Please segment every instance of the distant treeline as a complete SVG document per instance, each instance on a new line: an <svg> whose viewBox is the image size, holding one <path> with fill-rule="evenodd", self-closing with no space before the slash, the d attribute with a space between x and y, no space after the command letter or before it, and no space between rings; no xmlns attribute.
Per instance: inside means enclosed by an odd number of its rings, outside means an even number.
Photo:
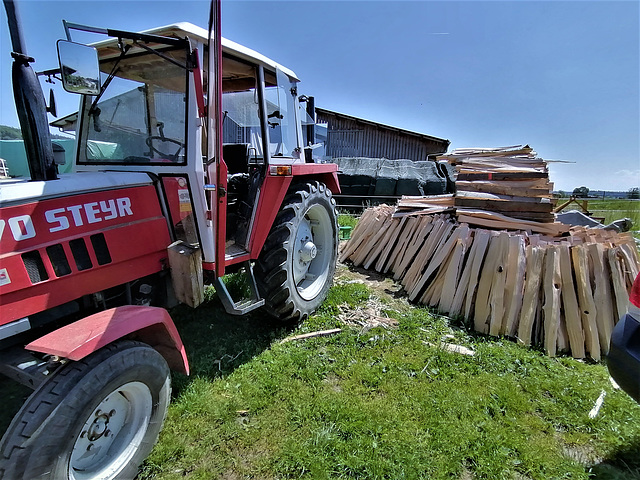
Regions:
<svg viewBox="0 0 640 480"><path fill-rule="evenodd" d="M0 125L0 140L22 140L22 134L20 129L13 127L4 125ZM50 134L53 139L68 139L71 137L67 137L54 134Z"/></svg>

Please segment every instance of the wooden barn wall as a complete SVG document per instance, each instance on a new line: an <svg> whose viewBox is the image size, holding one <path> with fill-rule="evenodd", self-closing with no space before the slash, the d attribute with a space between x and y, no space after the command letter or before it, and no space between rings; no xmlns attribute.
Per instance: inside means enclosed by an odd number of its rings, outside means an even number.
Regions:
<svg viewBox="0 0 640 480"><path fill-rule="evenodd" d="M326 150L326 155L333 158L342 157L362 157L396 159L408 159L416 161L427 160L427 155L446 152L449 143L447 140L431 139L423 137L417 134L414 135L380 125L365 123L352 118L348 118L317 112L317 123L328 123Z"/></svg>

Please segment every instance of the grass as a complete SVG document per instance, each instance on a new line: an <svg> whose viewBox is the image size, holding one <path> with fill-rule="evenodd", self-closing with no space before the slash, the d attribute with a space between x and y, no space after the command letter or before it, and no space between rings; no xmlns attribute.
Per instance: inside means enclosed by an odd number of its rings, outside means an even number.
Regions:
<svg viewBox="0 0 640 480"><path fill-rule="evenodd" d="M303 478L556 479L629 479L640 478L640 407L611 386L605 366L564 358L552 359L509 341L476 336L451 325L448 319L387 298L387 313L400 321L397 329L376 328L366 331L344 327L336 317L347 308L355 309L368 303L374 293L365 285L343 281L332 289L324 306L299 329L271 325L259 315L243 318L227 318L215 298L196 311L181 307L172 312L189 353L193 376L175 378L173 402L158 444L144 466L140 478L177 479ZM344 328L338 335L282 344L279 340L290 334L337 327ZM476 350L475 357L461 356L424 343L438 344L445 335L453 335L452 341ZM608 393L599 415L590 420L588 413L603 390Z"/></svg>
<svg viewBox="0 0 640 480"><path fill-rule="evenodd" d="M338 224L341 226L349 226L353 228L356 226L358 221L358 217L354 215L346 213L343 213L338 215Z"/></svg>
<svg viewBox="0 0 640 480"><path fill-rule="evenodd" d="M589 211L596 217L606 217L603 223L607 224L622 218L630 218L633 222L632 230L640 230L640 201L636 200L622 199L606 199L602 200L590 199L588 202Z"/></svg>

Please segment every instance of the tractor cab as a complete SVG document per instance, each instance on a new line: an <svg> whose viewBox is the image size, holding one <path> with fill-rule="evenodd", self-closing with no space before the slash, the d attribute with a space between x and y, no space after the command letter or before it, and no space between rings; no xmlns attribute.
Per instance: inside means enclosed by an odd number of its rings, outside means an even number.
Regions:
<svg viewBox="0 0 640 480"><path fill-rule="evenodd" d="M294 288L286 283L295 281L295 289L308 292L309 312L328 287L334 248L335 213L330 192L338 192L337 165L305 162L302 124L313 122L301 104L307 97L298 96L298 79L293 71L254 51L222 38L211 51L207 31L186 22L137 33L125 32L66 24L68 33L72 29L106 34L113 38L87 46L59 40L60 73L66 90L83 94L78 114L53 122L57 127L76 130L75 175L90 172L146 173L155 184L172 241L192 248L197 258L190 264L199 264L211 277L229 312L241 315L264 304L264 292ZM290 234L297 236L289 248L287 281L277 285L262 285L253 275L253 265L267 257L269 235L278 228L276 220L299 185L298 193L321 189L327 215L321 214L321 221L304 213L298 225L286 227ZM224 273L242 269L248 274L252 298L238 303L231 300L220 280ZM195 307L203 298L198 287L195 300L178 299ZM203 276L197 271L178 276L185 279Z"/></svg>
<svg viewBox="0 0 640 480"><path fill-rule="evenodd" d="M312 121L300 103L297 93L298 79L293 72L260 54L226 39L222 39L222 100L220 108L222 159L207 153L206 98L208 75L202 73L208 56L207 31L186 22L138 33L108 32L114 38L93 45L99 58L100 84L93 95L84 95L78 113L53 123L66 131L77 130L74 172L103 171L142 171L156 176L162 187L175 239L201 246L205 264L215 265L216 245L221 241L225 249L225 263L231 264L248 259L256 248L252 227L258 226L256 218L261 192L265 190L265 178L272 175L292 176L292 165L304 163L302 123ZM80 69L67 66L79 62L84 66L88 61L66 41L58 47L62 73L67 91L82 92L82 87L95 88L96 84L77 74ZM216 225L214 220L220 194L224 196L226 225ZM222 169L227 171L218 179Z"/></svg>

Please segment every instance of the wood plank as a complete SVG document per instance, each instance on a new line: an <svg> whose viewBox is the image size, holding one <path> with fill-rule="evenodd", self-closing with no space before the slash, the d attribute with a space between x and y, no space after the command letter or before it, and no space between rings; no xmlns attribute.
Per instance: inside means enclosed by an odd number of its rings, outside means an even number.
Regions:
<svg viewBox="0 0 640 480"><path fill-rule="evenodd" d="M594 360L599 361L601 357L601 350L596 319L596 307L590 282L590 271L586 246L578 245L571 248L572 263L575 276L579 303L579 307L585 339L586 349Z"/></svg>
<svg viewBox="0 0 640 480"><path fill-rule="evenodd" d="M500 261L502 253L502 244L504 240L503 232L490 240L487 252L478 284L477 293L473 318L474 318L474 329L479 332L485 334L489 333L489 326L491 310L491 288L494 275Z"/></svg>
<svg viewBox="0 0 640 480"><path fill-rule="evenodd" d="M462 224L454 230L449 238L435 251L419 281L417 283L412 289L409 294L409 299L414 301L422 289L427 283L431 276L446 258L454 247L455 243L458 238L466 238L469 234L469 228L467 224Z"/></svg>
<svg viewBox="0 0 640 480"><path fill-rule="evenodd" d="M463 305L467 290L468 290L474 263L479 251L482 250L479 254L483 257L489 237L489 233L485 230L474 230L471 239L471 244L468 248L469 253L466 260L463 264L462 273L455 292L450 309L451 316L455 317L461 314ZM475 280L477 283L477 274ZM477 268L479 272L479 264ZM484 242L484 247L481 246Z"/></svg>
<svg viewBox="0 0 640 480"><path fill-rule="evenodd" d="M437 225L435 225L430 234L425 240L423 246L418 253L404 278L404 285L407 292L411 292L419 281L422 274L425 270L429 261L441 245L446 242L454 228L454 224L441 216Z"/></svg>
<svg viewBox="0 0 640 480"><path fill-rule="evenodd" d="M400 233L400 238L390 255L384 268L382 273L395 272L395 265L399 264L400 260L407 250L407 246L420 222L419 218L415 216L410 217L406 217L406 221Z"/></svg>
<svg viewBox="0 0 640 480"><path fill-rule="evenodd" d="M397 281L403 279L409 265L414 259L418 251L422 246L426 238L434 227L438 220L437 216L427 216L420 219L420 222L416 228L411 239L408 244L408 247L404 255L399 255L400 262L393 268L393 278Z"/></svg>
<svg viewBox="0 0 640 480"><path fill-rule="evenodd" d="M456 188L457 192L481 192L508 195L517 192L517 196L526 197L552 198L552 193L548 186L549 184L545 180L546 187L540 188L533 188L522 185L513 185L519 183L531 183L526 181L520 182L509 182L477 181L473 182L463 181L456 181Z"/></svg>
<svg viewBox="0 0 640 480"><path fill-rule="evenodd" d="M509 268L507 274L506 282L507 286L505 294L505 313L504 330L502 334L512 337L516 336L519 316L522 306L524 287L525 271L526 273L525 238L523 235L513 235L509 240Z"/></svg>
<svg viewBox="0 0 640 480"><path fill-rule="evenodd" d="M389 216L382 228L385 229L384 233L374 246L372 250L367 255L363 263L364 268L367 269L374 263L389 244L395 240L395 235L400 224L401 220L395 219Z"/></svg>
<svg viewBox="0 0 640 480"><path fill-rule="evenodd" d="M474 209L464 209L458 208L457 213L458 222L461 222L495 228L517 230L524 230L556 236L569 232L570 226L558 222L542 224L538 222L520 219L494 212L490 212ZM487 220L487 222L480 222L480 220Z"/></svg>
<svg viewBox="0 0 640 480"><path fill-rule="evenodd" d="M558 332L560 320L560 310L561 306L560 297L560 289L561 283L558 247L554 246L548 246L546 254L544 267L543 282L544 302L542 308L544 319L544 348L548 356L555 358L558 339Z"/></svg>
<svg viewBox="0 0 640 480"><path fill-rule="evenodd" d="M616 323L627 313L628 305L629 291L627 290L624 276L622 272L622 265L624 261L619 247L615 247L607 250L606 254L612 281L614 296L614 305L616 310L615 312L614 319Z"/></svg>
<svg viewBox="0 0 640 480"><path fill-rule="evenodd" d="M459 238L456 243L446 269L442 291L441 298L438 305L442 312L450 313L455 293L457 291L462 267L462 263L466 252L469 238Z"/></svg>
<svg viewBox="0 0 640 480"><path fill-rule="evenodd" d="M466 181L491 180L495 181L525 179L548 179L549 175L545 172L517 172L511 173L507 172L501 173L495 173L491 172L487 173L483 172L477 172L473 173L462 173L458 174L456 181L459 180Z"/></svg>
<svg viewBox="0 0 640 480"><path fill-rule="evenodd" d="M523 303L520 315L518 329L518 342L527 346L531 345L533 328L539 306L540 288L542 276L542 270L546 248L539 246L532 246L527 246L525 284L524 288Z"/></svg>
<svg viewBox="0 0 640 480"><path fill-rule="evenodd" d="M474 198L457 196L455 200L455 207L477 208L504 213L512 213L512 215L518 213L542 213L551 214L554 206L550 203L498 200L483 198Z"/></svg>
<svg viewBox="0 0 640 480"><path fill-rule="evenodd" d="M608 354L611 335L614 326L613 313L613 306L611 299L610 277L604 263L604 248L601 244L595 243L587 246L587 250L593 267L593 277L595 282L594 295L594 299L596 307L596 319L601 349L604 354Z"/></svg>
<svg viewBox="0 0 640 480"><path fill-rule="evenodd" d="M474 309L477 288L481 272L481 268L485 258L489 243L492 237L497 236L497 232L490 232L485 230L481 230L477 232L475 242L478 242L478 249L473 258L473 262L470 269L469 284L465 297L465 307L464 314L465 318L470 319L472 310Z"/></svg>
<svg viewBox="0 0 640 480"><path fill-rule="evenodd" d="M493 336L503 335L504 331L503 321L505 316L505 306L504 299L506 283L506 274L508 266L509 235L505 232L499 233L501 251L495 268L492 280L490 305L489 328L489 334Z"/></svg>
<svg viewBox="0 0 640 480"><path fill-rule="evenodd" d="M623 257L625 264L625 270L624 268L625 277L628 288L630 288L639 273L640 267L638 263L637 254L637 250L626 243L619 245L620 251Z"/></svg>
<svg viewBox="0 0 640 480"><path fill-rule="evenodd" d="M483 192L463 191L457 191L455 198L456 205L461 200L493 201L497 204L511 204L515 203L530 204L539 204L547 206L551 206L553 203L550 198L545 198L536 196L532 197L522 196L518 195L518 191L514 189L509 189L509 194L499 194Z"/></svg>
<svg viewBox="0 0 640 480"><path fill-rule="evenodd" d="M586 354L585 351L585 339L575 286L573 279L573 271L572 267L570 249L568 245L559 245L562 298L562 302L566 326L571 353L574 358L584 358Z"/></svg>
<svg viewBox="0 0 640 480"><path fill-rule="evenodd" d="M393 221L390 216L378 217L374 225L374 231L367 240L367 241L359 246L358 250L351 258L352 263L356 266L359 266L363 264L371 253L371 252L379 243L382 238L390 227Z"/></svg>
<svg viewBox="0 0 640 480"><path fill-rule="evenodd" d="M351 237L340 256L340 261L343 262L350 258L356 250L368 237L370 233L374 231L375 227L373 220L376 216L376 211L372 208L368 208L363 214L359 220L351 235Z"/></svg>

